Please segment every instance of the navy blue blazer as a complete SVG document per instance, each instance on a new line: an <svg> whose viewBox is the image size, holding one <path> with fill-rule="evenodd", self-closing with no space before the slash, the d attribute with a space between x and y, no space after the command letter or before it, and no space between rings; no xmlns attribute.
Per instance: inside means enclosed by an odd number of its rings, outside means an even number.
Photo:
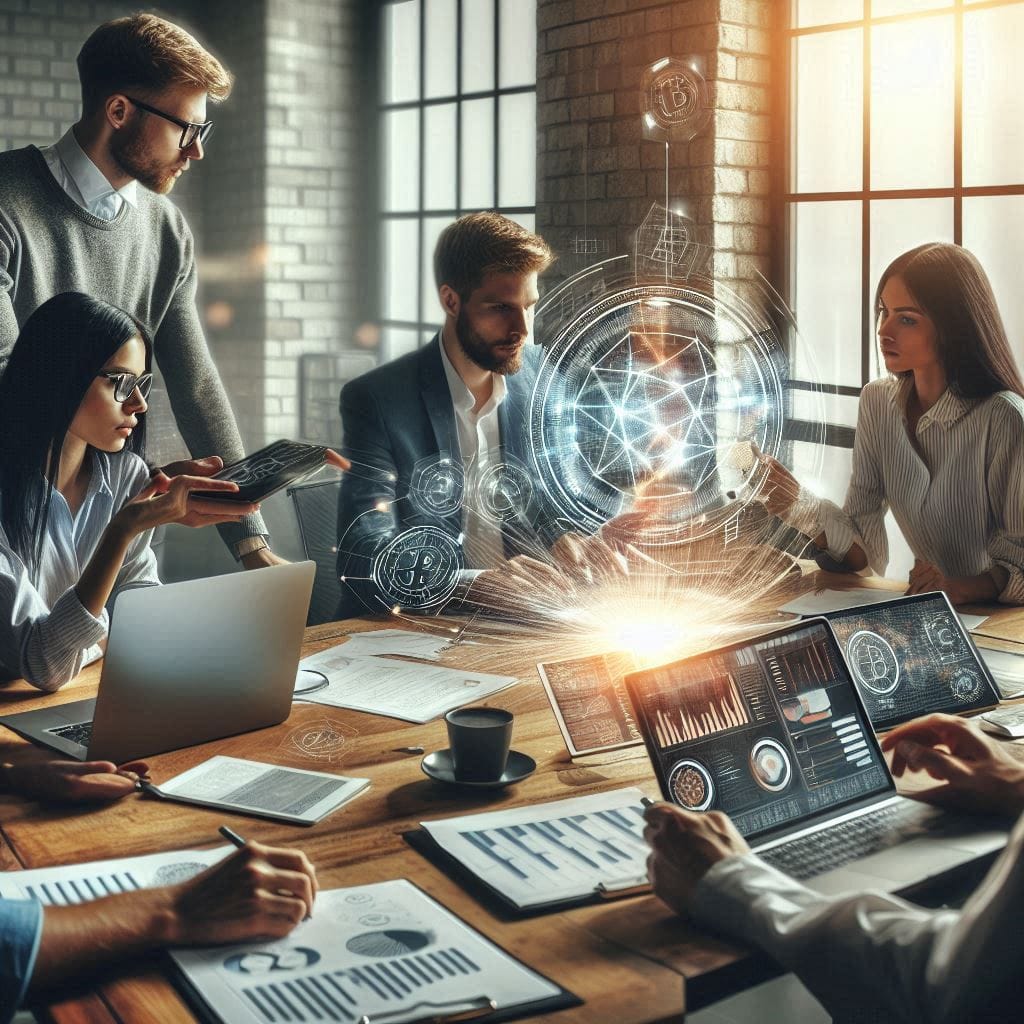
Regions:
<svg viewBox="0 0 1024 1024"><path fill-rule="evenodd" d="M454 409L440 351L440 334L426 346L360 376L342 387L340 401L344 454L353 461L353 470L342 477L338 514L338 574L346 577L339 617L363 614L368 610L380 610L389 604L368 580L374 554L398 534L414 526L428 525L442 528L454 538L462 533L462 510L442 516L429 513L409 493L419 466L448 456L459 467L462 463ZM502 455L529 469L532 465L529 416L531 397L542 358L540 347L528 346L519 372L506 377L507 394L498 411ZM527 514L532 543L547 546L561 533L555 512L534 479L534 496ZM504 530L505 554L510 557L531 547L523 544L523 520L518 521L515 530Z"/></svg>

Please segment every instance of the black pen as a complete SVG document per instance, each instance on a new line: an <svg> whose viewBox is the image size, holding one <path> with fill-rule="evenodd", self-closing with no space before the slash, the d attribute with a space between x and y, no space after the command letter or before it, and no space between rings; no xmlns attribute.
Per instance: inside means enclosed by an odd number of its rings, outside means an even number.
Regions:
<svg viewBox="0 0 1024 1024"><path fill-rule="evenodd" d="M219 833L234 845L239 848L246 846L247 841L229 827L225 825L219 828Z"/></svg>
<svg viewBox="0 0 1024 1024"><path fill-rule="evenodd" d="M641 797L641 802L644 807L650 807L655 805L655 801L650 798L646 796Z"/></svg>

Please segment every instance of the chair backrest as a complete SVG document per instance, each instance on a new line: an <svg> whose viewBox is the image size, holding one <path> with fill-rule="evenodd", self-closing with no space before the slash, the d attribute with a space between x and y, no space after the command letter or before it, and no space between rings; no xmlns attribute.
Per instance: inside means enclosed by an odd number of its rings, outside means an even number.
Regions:
<svg viewBox="0 0 1024 1024"><path fill-rule="evenodd" d="M306 625L315 625L333 620L341 597L341 589L337 574L337 513L340 488L340 478L292 486L287 492L293 502L305 556L316 563L316 572Z"/></svg>

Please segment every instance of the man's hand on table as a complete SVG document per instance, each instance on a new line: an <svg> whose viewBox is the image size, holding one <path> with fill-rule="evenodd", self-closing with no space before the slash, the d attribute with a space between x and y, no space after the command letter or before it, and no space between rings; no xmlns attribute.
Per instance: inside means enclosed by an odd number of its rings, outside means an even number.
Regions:
<svg viewBox="0 0 1024 1024"><path fill-rule="evenodd" d="M85 762L57 761L0 766L0 791L42 802L76 802L81 803L115 801L135 791L137 782L148 775L148 764L139 760L118 767L111 762L101 761Z"/></svg>
<svg viewBox="0 0 1024 1024"><path fill-rule="evenodd" d="M652 849L647 861L648 876L655 894L673 910L681 914L685 913L692 899L695 888L709 869L722 860L750 853L749 847L726 814L719 812L694 813L666 803L656 803L646 808L644 837Z"/></svg>
<svg viewBox="0 0 1024 1024"><path fill-rule="evenodd" d="M895 778L901 778L907 770L924 772L945 785L907 795L924 802L969 811L1015 816L1024 811L1024 765L1010 754L1005 743L986 735L976 726L958 717L942 714L933 714L897 727L882 738L882 750L893 752L891 771Z"/></svg>

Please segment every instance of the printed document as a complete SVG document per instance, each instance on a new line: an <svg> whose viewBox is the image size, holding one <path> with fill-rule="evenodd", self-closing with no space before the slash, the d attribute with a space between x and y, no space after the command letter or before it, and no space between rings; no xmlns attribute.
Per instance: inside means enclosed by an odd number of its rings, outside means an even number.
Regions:
<svg viewBox="0 0 1024 1024"><path fill-rule="evenodd" d="M420 823L440 848L478 877L482 882L521 909L574 900L594 894L603 886L609 891L647 883L646 862L650 850L643 838L644 821L643 792L636 787L601 794Z"/></svg>
<svg viewBox="0 0 1024 1024"><path fill-rule="evenodd" d="M352 799L369 786L369 779L348 777L329 773L297 769L217 755L159 785L149 783L144 786L146 793L182 802L227 809L303 824L313 824Z"/></svg>
<svg viewBox="0 0 1024 1024"><path fill-rule="evenodd" d="M453 633L448 636L440 636L407 630L395 629L383 629L368 632L353 634L345 642L304 658L300 663L300 667L318 670L318 662L322 660L329 663L333 655L340 653L347 657L397 655L425 660L436 661L444 651L450 647L457 634Z"/></svg>
<svg viewBox="0 0 1024 1024"><path fill-rule="evenodd" d="M267 1024L370 1020L395 1024L483 1011L491 999L499 1012L517 1007L539 1011L568 1001L558 987L515 960L406 880L392 881L318 893L312 917L283 939L265 943L172 952L172 957L192 988L224 1024Z"/></svg>
<svg viewBox="0 0 1024 1024"><path fill-rule="evenodd" d="M184 850L140 856L13 872L0 872L0 899L33 899L47 906L61 906L77 904L104 896L182 882L200 873L232 852L232 847L223 845L213 849L201 850Z"/></svg>
<svg viewBox="0 0 1024 1024"><path fill-rule="evenodd" d="M320 659L316 665L304 665L324 674L330 683L327 687L303 696L306 701L371 713L422 724L465 704L477 702L514 684L517 677L472 672L446 667L424 665L378 657L346 657L346 644L314 656Z"/></svg>
<svg viewBox="0 0 1024 1024"><path fill-rule="evenodd" d="M1004 700L1024 695L1024 655L1001 650L978 647L978 651L996 682L1000 695Z"/></svg>

